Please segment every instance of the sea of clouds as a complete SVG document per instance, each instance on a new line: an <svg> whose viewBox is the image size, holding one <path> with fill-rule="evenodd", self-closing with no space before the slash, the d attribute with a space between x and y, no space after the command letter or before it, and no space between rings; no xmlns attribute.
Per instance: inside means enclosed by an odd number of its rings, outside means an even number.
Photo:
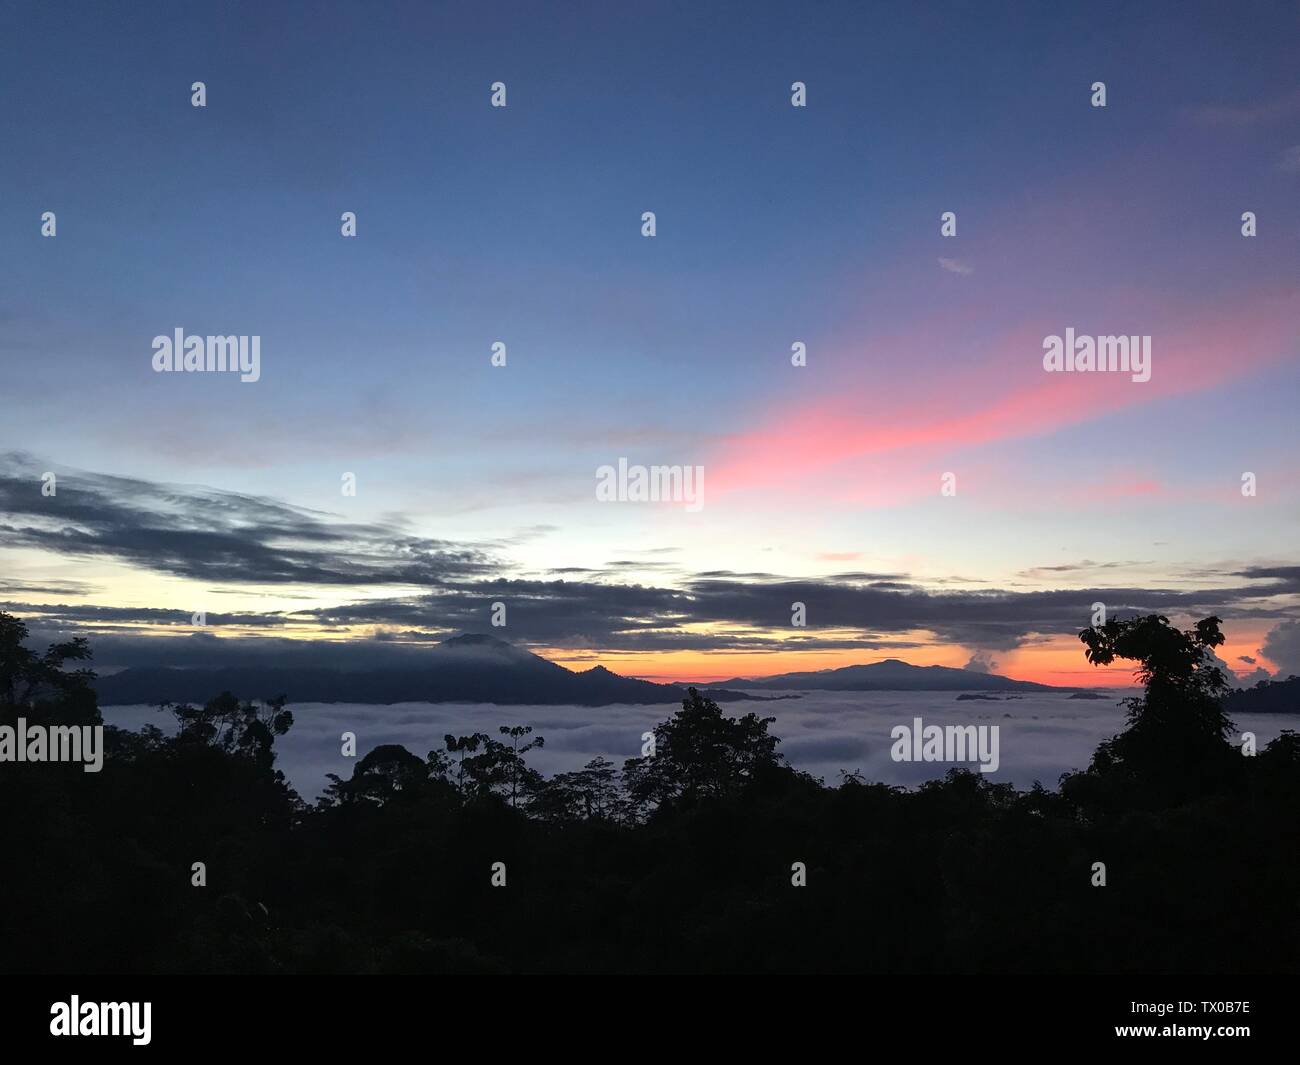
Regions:
<svg viewBox="0 0 1300 1065"><path fill-rule="evenodd" d="M945 775L951 763L896 763L890 758L891 729L920 717L926 725L998 725L1001 766L987 779L1027 788L1037 781L1053 789L1062 773L1086 767L1097 744L1124 727L1123 691L1103 701L1071 700L1066 694L1033 693L991 701L956 701L956 692L806 692L797 699L724 703L723 714L736 717L751 712L776 719L769 731L783 740L777 749L796 767L837 785L841 770L860 771L867 780L909 786ZM296 721L288 734L277 740L277 765L305 799L315 799L328 783L326 773L349 777L356 759L341 756L341 733L356 733L358 757L381 744L400 744L423 758L433 748L443 749L445 734L489 733L495 737L501 725L531 725L546 745L526 756L530 765L547 775L576 769L600 755L621 766L624 759L640 755L643 733L675 713L677 704L638 706L618 704L598 707L446 703L354 704L307 703L290 705ZM170 731L173 719L150 705L102 707L105 723L135 729L149 722ZM1285 729L1300 730L1300 715L1241 715L1234 719L1240 729L1255 732L1259 749Z"/></svg>

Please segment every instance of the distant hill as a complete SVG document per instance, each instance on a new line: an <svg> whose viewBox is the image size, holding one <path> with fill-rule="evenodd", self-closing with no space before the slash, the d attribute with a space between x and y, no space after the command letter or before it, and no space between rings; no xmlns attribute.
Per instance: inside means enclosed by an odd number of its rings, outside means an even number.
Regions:
<svg viewBox="0 0 1300 1065"><path fill-rule="evenodd" d="M1284 680L1262 681L1251 687L1230 692L1223 701L1225 711L1229 713L1283 713L1300 714L1300 677L1293 675Z"/></svg>
<svg viewBox="0 0 1300 1065"><path fill-rule="evenodd" d="M1031 682L1019 681L993 674L940 666L916 666L897 659L888 659L880 662L811 672L796 672L755 679L735 678L721 683L721 687L766 690L887 691L1065 691L1071 690Z"/></svg>
<svg viewBox="0 0 1300 1065"><path fill-rule="evenodd" d="M264 699L285 693L291 703L320 702L392 703L399 702L475 702L505 704L583 705L676 703L686 696L686 688L620 676L599 665L577 673L492 636L469 634L448 639L430 650L427 661L416 667L355 671L266 666L233 666L210 669L132 668L95 680L100 705L155 704L162 702L202 703L227 690L247 699ZM742 693L707 689L707 694L717 702L752 698Z"/></svg>

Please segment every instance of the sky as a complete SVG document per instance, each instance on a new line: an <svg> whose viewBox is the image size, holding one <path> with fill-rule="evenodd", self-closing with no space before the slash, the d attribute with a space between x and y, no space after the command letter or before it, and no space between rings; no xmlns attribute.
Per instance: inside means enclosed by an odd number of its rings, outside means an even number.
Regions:
<svg viewBox="0 0 1300 1065"><path fill-rule="evenodd" d="M704 681L900 658L1065 685L1130 685L1128 669L1088 667L1077 636L1096 608L1224 618L1223 659L1241 682L1300 671L1298 392L1300 381L1300 11L1295 4L236 4L0 4L0 608L24 617L37 639L89 634L99 667L208 664L296 652L342 666L413 660L432 643L461 631L489 631L576 669L596 664L648 679ZM1151 336L1151 376L1045 372L1044 339L1075 334ZM259 336L261 377L154 371L155 336ZM703 468L696 503L598 499L598 469L619 463Z"/></svg>

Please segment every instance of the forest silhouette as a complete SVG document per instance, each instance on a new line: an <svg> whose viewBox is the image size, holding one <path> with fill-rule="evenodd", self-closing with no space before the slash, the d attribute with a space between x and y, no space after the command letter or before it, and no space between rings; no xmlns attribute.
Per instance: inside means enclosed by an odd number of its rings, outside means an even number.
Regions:
<svg viewBox="0 0 1300 1065"><path fill-rule="evenodd" d="M393 744L370 750L313 805L301 800L275 765L275 743L294 723L283 698L255 704L222 692L203 706L167 705L176 728L106 729L104 771L86 774L79 764L0 763L0 897L0 969L12 973L1003 972L1300 972L1300 736L1289 730L1248 758L1234 742L1212 649L1224 642L1217 617L1180 631L1162 616L1147 614L1084 630L1080 635L1090 663L1133 662L1144 693L1129 701L1127 727L1099 747L1087 768L1023 792L961 769L909 791L845 773L831 785L787 765L767 717L729 716L695 689L655 732L655 753L616 765L602 758L548 779L527 764L544 739L522 726L452 737L423 756ZM84 638L32 651L22 621L0 613L0 724L101 725ZM191 885L196 861L206 867L206 886ZM495 863L504 863L505 886L492 886ZM806 887L793 884L795 862L806 868Z"/></svg>

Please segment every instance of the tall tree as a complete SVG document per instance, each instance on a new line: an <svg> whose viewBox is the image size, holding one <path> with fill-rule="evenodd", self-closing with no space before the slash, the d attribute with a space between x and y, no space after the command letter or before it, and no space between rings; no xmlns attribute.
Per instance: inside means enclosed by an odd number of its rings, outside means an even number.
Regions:
<svg viewBox="0 0 1300 1065"><path fill-rule="evenodd" d="M654 729L655 747L653 755L627 761L623 770L630 797L639 807L692 802L739 790L767 771L781 766L784 760L775 750L780 741L766 731L775 718L760 718L752 712L739 718L725 717L715 702L691 687L680 711Z"/></svg>
<svg viewBox="0 0 1300 1065"><path fill-rule="evenodd" d="M22 710L36 709L42 702L47 713L56 708L66 711L59 716L70 723L93 723L101 721L90 684L95 675L90 669L67 669L69 663L90 660L91 654L87 640L82 637L50 645L43 654L25 647L30 632L25 623L15 616L0 611L0 705L11 718Z"/></svg>
<svg viewBox="0 0 1300 1065"><path fill-rule="evenodd" d="M1089 662L1100 667L1121 659L1137 662L1136 676L1145 688L1142 695L1127 701L1128 719L1127 729L1099 746L1089 772L1096 774L1117 774L1143 786L1161 800L1174 801L1218 788L1240 763L1227 739L1235 729L1221 705L1228 686L1212 650L1225 642L1218 617L1207 617L1188 630L1179 630L1163 615L1151 614L1121 620L1114 618L1079 633Z"/></svg>

